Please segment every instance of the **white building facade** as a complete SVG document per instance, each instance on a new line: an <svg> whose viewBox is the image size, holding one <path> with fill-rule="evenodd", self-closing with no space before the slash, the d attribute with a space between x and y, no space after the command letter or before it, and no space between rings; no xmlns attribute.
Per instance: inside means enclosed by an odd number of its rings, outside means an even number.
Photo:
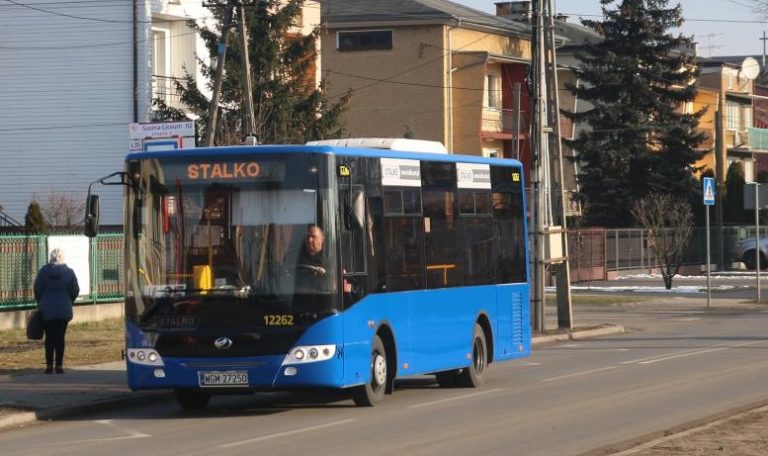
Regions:
<svg viewBox="0 0 768 456"><path fill-rule="evenodd" d="M149 118L154 87L158 92L158 79L183 76L182 66L193 73L197 72L195 53L203 49L195 34L185 23L188 18L204 19L210 15L199 0L129 0L99 4L61 0L50 0L39 4L4 4L0 13L0 202L6 215L23 222L28 205L34 199L44 206L50 195L66 196L77 202L84 200L90 182L122 169L128 147L128 125L132 122L146 122ZM101 197L103 224L122 224L122 188L118 186L96 188Z"/></svg>

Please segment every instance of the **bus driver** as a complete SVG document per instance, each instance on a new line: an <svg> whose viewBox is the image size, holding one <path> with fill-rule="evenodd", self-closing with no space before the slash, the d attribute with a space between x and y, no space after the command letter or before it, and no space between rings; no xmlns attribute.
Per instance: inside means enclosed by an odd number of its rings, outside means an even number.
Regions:
<svg viewBox="0 0 768 456"><path fill-rule="evenodd" d="M326 276L326 263L323 250L324 238L323 230L317 224L308 226L306 235L299 254L296 276L296 288L298 292L314 290L317 291L329 289Z"/></svg>
<svg viewBox="0 0 768 456"><path fill-rule="evenodd" d="M306 236L299 255L297 277L297 289L304 290L308 288L315 290L329 290L326 266L323 249L325 239L323 230L318 225L310 225L307 230ZM350 282L345 277L343 280L343 291L346 295L353 292L353 288Z"/></svg>

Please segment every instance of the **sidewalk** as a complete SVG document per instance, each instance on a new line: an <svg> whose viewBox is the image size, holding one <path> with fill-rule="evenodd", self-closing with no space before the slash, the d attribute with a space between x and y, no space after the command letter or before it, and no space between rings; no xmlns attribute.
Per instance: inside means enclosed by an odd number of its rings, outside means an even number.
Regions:
<svg viewBox="0 0 768 456"><path fill-rule="evenodd" d="M118 407L129 403L133 405L163 397L169 397L169 391L153 391L131 392L126 383L125 362L119 361L105 364L67 368L64 375L37 373L14 375L0 375L0 429L25 424L36 421L99 410L111 407Z"/></svg>
<svg viewBox="0 0 768 456"><path fill-rule="evenodd" d="M16 375L0 375L0 429L26 424L36 421L116 407L128 404L133 405L171 397L170 392L166 390L133 392L126 385L125 363L120 361L105 364L67 368L64 375L47 375L42 372ZM535 336L532 342L534 346L548 342L596 337L624 333L624 328L619 325L605 325L601 327L546 335Z"/></svg>

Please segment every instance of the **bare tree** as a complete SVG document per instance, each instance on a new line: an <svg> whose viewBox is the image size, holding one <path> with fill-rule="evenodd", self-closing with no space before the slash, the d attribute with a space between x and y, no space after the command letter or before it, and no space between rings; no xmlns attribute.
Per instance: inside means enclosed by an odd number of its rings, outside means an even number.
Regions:
<svg viewBox="0 0 768 456"><path fill-rule="evenodd" d="M82 227L83 225L85 206L85 197L81 197L70 193L57 192L52 189L42 197L34 196L39 203L44 217L48 225L52 228L57 228L67 230L74 230Z"/></svg>
<svg viewBox="0 0 768 456"><path fill-rule="evenodd" d="M689 204L684 200L675 197L669 194L652 193L633 204L632 213L636 220L648 233L649 238L653 245L654 254L660 267L666 289L671 289L673 277L678 273L682 262L684 250L689 240L692 231L693 215Z"/></svg>
<svg viewBox="0 0 768 456"><path fill-rule="evenodd" d="M768 18L768 0L751 0L752 8L753 12L760 16L764 18Z"/></svg>

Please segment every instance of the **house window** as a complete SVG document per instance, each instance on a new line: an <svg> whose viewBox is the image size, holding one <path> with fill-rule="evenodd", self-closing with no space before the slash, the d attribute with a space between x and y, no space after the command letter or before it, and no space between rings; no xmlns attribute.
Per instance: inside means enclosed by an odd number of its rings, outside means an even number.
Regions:
<svg viewBox="0 0 768 456"><path fill-rule="evenodd" d="M500 108L501 102L501 91L500 82L498 76L494 74L487 74L485 78L485 107L490 108Z"/></svg>
<svg viewBox="0 0 768 456"><path fill-rule="evenodd" d="M740 125L740 105L732 103L726 103L726 125L727 129L732 130L738 130Z"/></svg>
<svg viewBox="0 0 768 456"><path fill-rule="evenodd" d="M152 97L162 99L167 103L171 102L171 92L173 87L171 82L170 45L170 31L166 29L155 28L153 27L151 31L152 57L151 65L152 77Z"/></svg>
<svg viewBox="0 0 768 456"><path fill-rule="evenodd" d="M753 116L752 107L748 105L744 105L746 106L743 106L743 120L744 118L743 124L740 129L744 129L753 127Z"/></svg>
<svg viewBox="0 0 768 456"><path fill-rule="evenodd" d="M393 34L392 30L371 30L367 31L353 31L337 32L337 49L341 51L378 50L388 50L393 48Z"/></svg>
<svg viewBox="0 0 768 456"><path fill-rule="evenodd" d="M754 161L752 160L744 160L740 163L742 163L744 174L744 182L756 182L755 178Z"/></svg>

